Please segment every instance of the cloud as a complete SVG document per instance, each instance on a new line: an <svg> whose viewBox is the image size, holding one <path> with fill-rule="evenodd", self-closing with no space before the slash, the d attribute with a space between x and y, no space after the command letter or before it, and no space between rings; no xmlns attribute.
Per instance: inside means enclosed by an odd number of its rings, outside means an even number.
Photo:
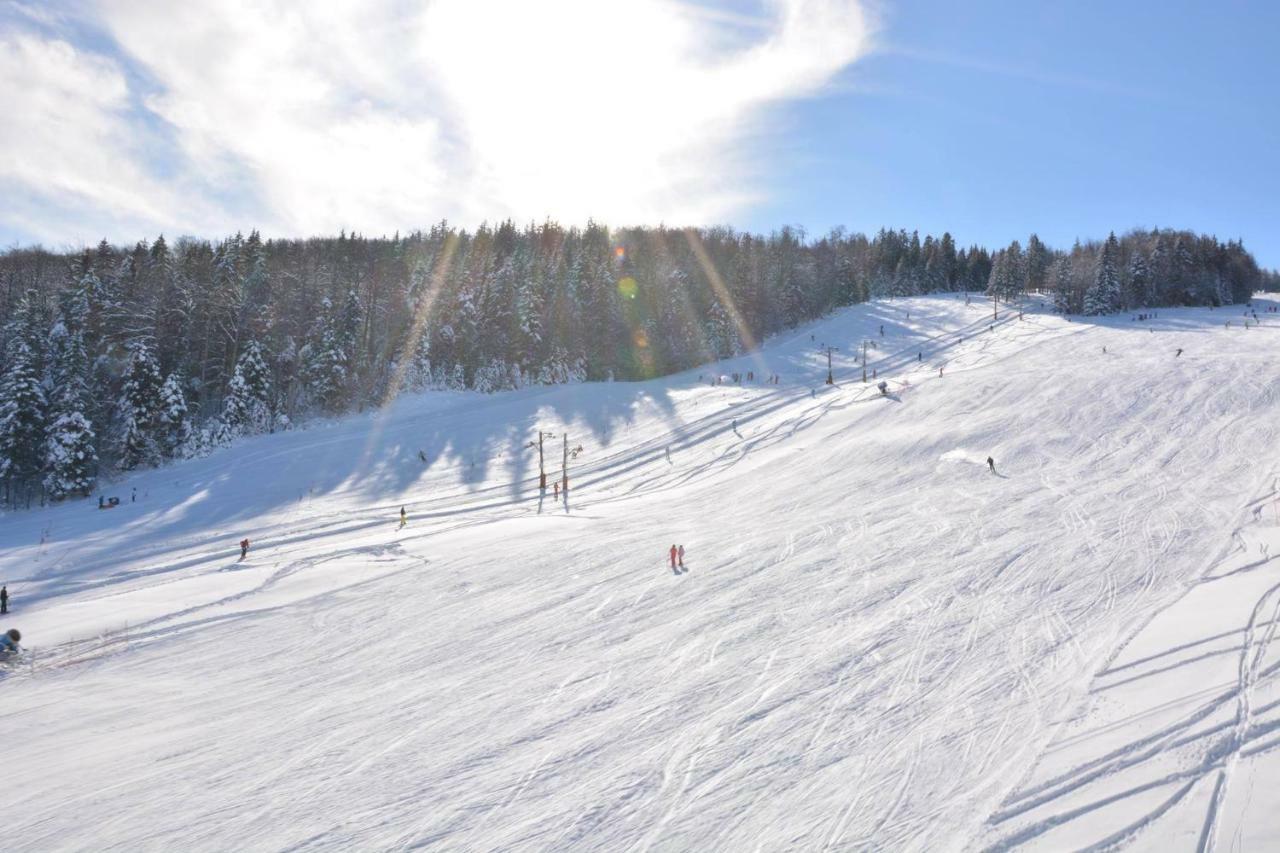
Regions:
<svg viewBox="0 0 1280 853"><path fill-rule="evenodd" d="M777 0L751 15L666 0L502 2L498 0L375 0L299 3L228 0L211 4L96 0L77 11L79 29L14 25L0 35L0 111L22 118L0 131L10 162L0 169L0 186L22 200L7 224L44 239L95 241L98 227L213 233L254 226L279 235L327 233L343 227L373 234L422 226L443 217L469 224L505 217L581 222L590 217L617 223L719 221L736 213L763 193L751 146L769 106L817 92L867 48L870 24L858 0ZM74 44L85 32L100 34L98 51ZM113 239L141 237L112 230Z"/></svg>

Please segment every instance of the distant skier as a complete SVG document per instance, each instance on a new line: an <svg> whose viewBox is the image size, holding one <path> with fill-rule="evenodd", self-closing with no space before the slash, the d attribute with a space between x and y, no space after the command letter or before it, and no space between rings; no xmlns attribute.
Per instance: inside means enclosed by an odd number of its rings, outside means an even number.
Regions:
<svg viewBox="0 0 1280 853"><path fill-rule="evenodd" d="M407 516L405 507L402 506L400 509L400 528L402 529L407 523Z"/></svg>
<svg viewBox="0 0 1280 853"><path fill-rule="evenodd" d="M679 545L677 551L677 556L678 564L680 568L684 568L683 558L685 553L685 549L683 545Z"/></svg>
<svg viewBox="0 0 1280 853"><path fill-rule="evenodd" d="M989 455L986 461L988 465L991 473L995 474L996 470L993 458Z"/></svg>
<svg viewBox="0 0 1280 853"><path fill-rule="evenodd" d="M677 545L672 544L669 553L671 566L674 571L677 567L677 562L679 555Z"/></svg>
<svg viewBox="0 0 1280 853"><path fill-rule="evenodd" d="M0 657L7 657L11 655L19 653L21 649L19 642L21 639L21 633L16 629L10 629L0 636Z"/></svg>
<svg viewBox="0 0 1280 853"><path fill-rule="evenodd" d="M423 463L427 463L428 459L424 451L420 449L418 453L418 457Z"/></svg>
<svg viewBox="0 0 1280 853"><path fill-rule="evenodd" d="M247 538L241 540L239 544L241 549L240 561L242 561L246 558L250 545L250 540Z"/></svg>
<svg viewBox="0 0 1280 853"><path fill-rule="evenodd" d="M884 326L880 324L879 328L879 332L880 336L884 336Z"/></svg>
<svg viewBox="0 0 1280 853"><path fill-rule="evenodd" d="M1183 352L1183 348L1178 348L1175 355L1175 358L1180 356Z"/></svg>
<svg viewBox="0 0 1280 853"><path fill-rule="evenodd" d="M8 604L9 596L7 592L7 585L3 586L0 586L0 614L8 614Z"/></svg>

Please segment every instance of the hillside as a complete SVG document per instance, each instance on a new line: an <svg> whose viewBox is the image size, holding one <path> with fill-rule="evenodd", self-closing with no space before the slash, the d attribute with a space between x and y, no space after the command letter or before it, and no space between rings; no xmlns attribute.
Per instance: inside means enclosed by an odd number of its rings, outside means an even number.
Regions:
<svg viewBox="0 0 1280 853"><path fill-rule="evenodd" d="M0 517L0 569L32 658L0 681L0 729L10 784L7 849L777 849L1074 847L1120 840L1187 849L1201 842L1236 847L1279 833L1277 656L1268 645L1280 614L1277 427L1280 422L1280 320L1254 301L1262 326L1243 330L1241 309L1161 309L1155 320L1066 321L1028 302L1025 316L949 295L864 303L767 341L757 354L649 382L581 384L494 394L439 393L402 397L386 409L245 440L228 450L137 475L106 490L123 504L103 512L88 500ZM538 497L537 430L569 435L571 489L566 501ZM891 394L883 398L853 360L864 339ZM673 542L687 547L687 572L673 574L665 553ZM822 344L834 345L835 387L826 386ZM756 381L711 386L709 377L750 371ZM553 479L563 448L558 437L546 446Z"/></svg>

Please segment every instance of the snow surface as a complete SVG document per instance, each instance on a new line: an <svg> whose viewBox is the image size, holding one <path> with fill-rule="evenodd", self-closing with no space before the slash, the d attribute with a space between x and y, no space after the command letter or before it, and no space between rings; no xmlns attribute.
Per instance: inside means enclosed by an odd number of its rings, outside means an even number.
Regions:
<svg viewBox="0 0 1280 853"><path fill-rule="evenodd" d="M758 354L656 381L401 398L387 409L242 442L210 457L139 474L106 490L123 504L105 512L88 500L0 517L0 575L13 595L11 619L35 654L0 680L0 733L7 786L5 849L395 849L504 850L1061 849L1127 842L1140 849L1259 849L1280 836L1280 648L1269 645L1280 619L1280 513L1275 453L1280 412L1280 317L1245 331L1238 308L1164 310L1151 322L1061 320L1028 303L1025 318L1004 309L993 330L989 302L940 297L867 303L768 342ZM537 495L537 453L525 447L539 429L570 434L572 488L567 501ZM882 398L853 359L864 339L876 341L870 364L891 387ZM673 574L665 553L673 541L687 547L687 572ZM709 376L751 370L757 382L710 387ZM836 387L826 387L823 344L835 345ZM562 444L547 442L548 467L557 477ZM254 547L242 563L235 543L247 535Z"/></svg>

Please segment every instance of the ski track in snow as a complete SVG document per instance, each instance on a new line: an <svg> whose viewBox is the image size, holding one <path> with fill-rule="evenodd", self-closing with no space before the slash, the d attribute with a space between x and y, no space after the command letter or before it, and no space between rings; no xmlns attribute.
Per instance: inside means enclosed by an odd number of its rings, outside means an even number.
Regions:
<svg viewBox="0 0 1280 853"><path fill-rule="evenodd" d="M0 678L0 731L14 785L5 836L11 849L268 849L667 850L1108 848L1127 845L1232 850L1277 834L1274 751L1280 744L1280 657L1271 643L1280 617L1280 504L1275 504L1280 325L1227 330L1209 309L1162 310L1157 322L1068 322L1033 309L991 320L989 302L938 297L867 303L769 341L759 353L653 382L402 398L386 410L247 441L212 457L134 476L140 502L100 513L87 502L0 517L0 565L34 654ZM566 500L537 495L537 454L523 446L542 427L582 445ZM711 386L696 376L781 372L782 385ZM878 341L869 361L892 392L883 398L853 359L864 338ZM840 346L836 387L826 387L820 342ZM664 553L673 540L689 548L686 572L672 573ZM233 544L245 534L255 543L243 564ZM554 479L562 448L550 442L546 455Z"/></svg>

